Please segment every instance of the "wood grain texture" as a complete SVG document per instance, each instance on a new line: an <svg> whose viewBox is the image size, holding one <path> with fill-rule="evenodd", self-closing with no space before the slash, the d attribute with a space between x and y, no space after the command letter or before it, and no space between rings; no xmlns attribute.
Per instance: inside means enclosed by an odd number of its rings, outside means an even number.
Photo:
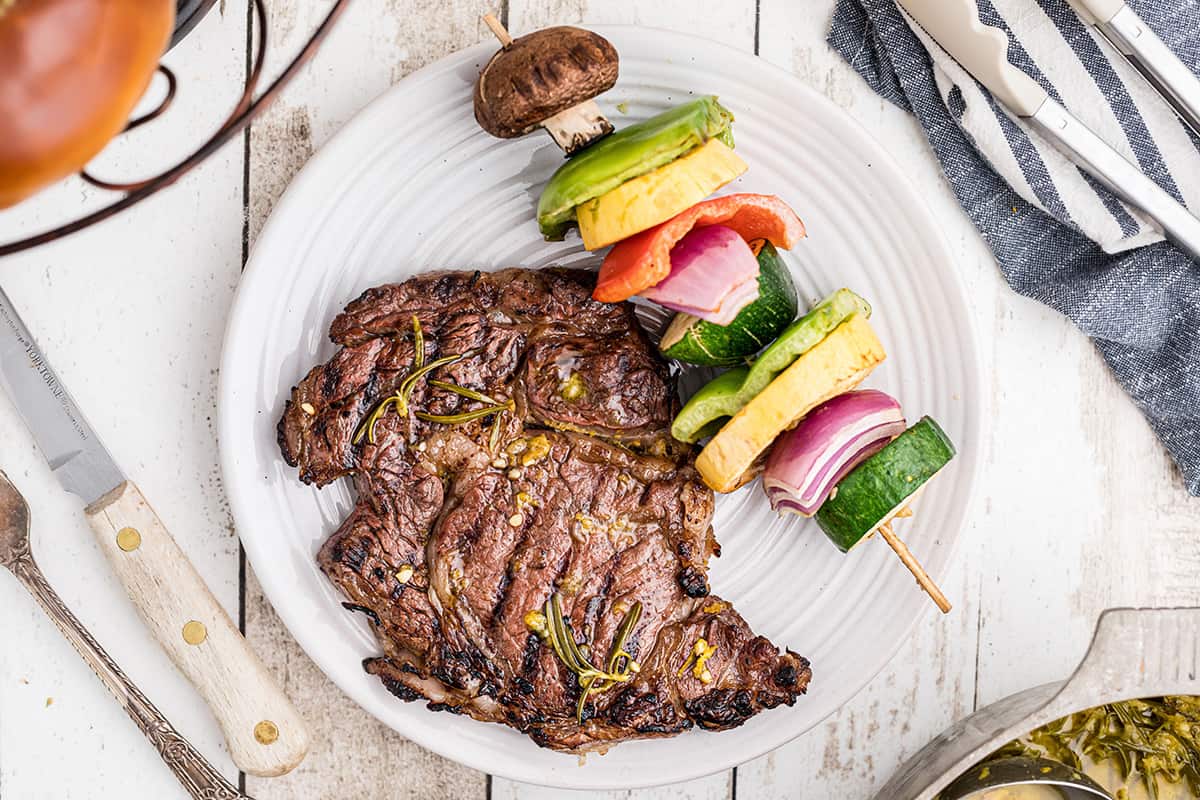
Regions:
<svg viewBox="0 0 1200 800"><path fill-rule="evenodd" d="M969 289L993 411L985 440L958 444L983 449L986 462L971 521L951 571L939 579L957 607L943 620L931 609L881 674L845 708L804 737L745 766L683 785L637 792L567 793L492 779L423 751L365 715L324 678L282 628L247 569L244 616L250 640L315 730L312 754L285 779L247 779L247 789L259 798L461 798L475 800L730 798L869 798L903 760L954 719L1014 691L1067 676L1083 653L1098 613L1111 604L1200 604L1200 503L1188 496L1158 442L1084 337L1059 315L1006 289L987 248L962 214L913 119L880 99L823 43L833 0L800 4L783 0L515 0L487 2L413 0L356 0L315 61L250 135L248 165L233 146L181 186L84 237L4 265L3 280L95 425L167 517L195 531L227 530L230 520L220 489L210 416L221 331L239 266L243 217L251 240L296 169L357 110L406 73L460 47L491 37L477 19L484 10L503 11L515 35L550 23L633 23L679 29L753 49L847 109L906 169L942 225ZM11 581L0 585L0 637L0 798L180 797L178 790L77 657ZM171 718L228 771L217 726L130 614L74 506L62 496L7 403L0 397L0 461L31 499L43 564L68 601ZM217 85L240 75L245 56L244 6L232 2L174 57L181 68L208 69L212 81L185 85L201 107L164 122L177 136L199 126L227 101ZM226 534L182 542L226 608L237 608L236 539ZM287 54L325 6L298 0L271 0L277 54ZM93 200L88 191L69 186L0 221L0 233ZM103 162L114 170L135 163L132 149L117 147Z"/></svg>
<svg viewBox="0 0 1200 800"><path fill-rule="evenodd" d="M222 729L232 760L243 772L272 778L293 770L308 752L309 736L306 725L195 570L166 527L134 483L127 482L93 504L85 511L98 543L148 628L153 631L158 642L205 700Z"/></svg>

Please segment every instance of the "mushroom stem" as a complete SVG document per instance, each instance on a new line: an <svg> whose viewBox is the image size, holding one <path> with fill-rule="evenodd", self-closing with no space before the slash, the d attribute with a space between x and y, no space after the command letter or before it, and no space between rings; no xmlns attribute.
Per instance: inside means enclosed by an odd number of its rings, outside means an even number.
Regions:
<svg viewBox="0 0 1200 800"><path fill-rule="evenodd" d="M949 613L952 607L948 599L924 569L906 545L893 531L890 520L878 528L879 532L914 576L922 588L930 597L943 613Z"/></svg>
<svg viewBox="0 0 1200 800"><path fill-rule="evenodd" d="M482 17L483 21L490 29L501 44L503 48L507 48L513 43L513 38L498 18L494 14L489 12Z"/></svg>
<svg viewBox="0 0 1200 800"><path fill-rule="evenodd" d="M594 100L587 100L560 112L542 122L542 126L551 136L567 156L571 156L591 143L612 132L614 128L604 115Z"/></svg>

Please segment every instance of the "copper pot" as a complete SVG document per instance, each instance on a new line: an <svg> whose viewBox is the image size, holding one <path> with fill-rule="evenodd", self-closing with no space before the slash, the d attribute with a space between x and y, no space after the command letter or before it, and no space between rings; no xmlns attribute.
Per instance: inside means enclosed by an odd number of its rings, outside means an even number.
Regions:
<svg viewBox="0 0 1200 800"><path fill-rule="evenodd" d="M176 0L6 0L0 3L0 208L14 205L42 188L82 169L110 140L124 129L134 108L144 94L163 54L176 32ZM205 3L189 5L183 25L195 25Z"/></svg>

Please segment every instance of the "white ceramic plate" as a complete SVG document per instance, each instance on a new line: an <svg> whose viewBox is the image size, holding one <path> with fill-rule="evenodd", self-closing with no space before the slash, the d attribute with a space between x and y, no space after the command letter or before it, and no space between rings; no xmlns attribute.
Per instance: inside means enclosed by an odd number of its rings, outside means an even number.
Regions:
<svg viewBox="0 0 1200 800"><path fill-rule="evenodd" d="M815 671L809 694L791 707L765 712L737 730L717 734L695 731L672 739L626 743L581 765L576 758L540 749L515 730L440 713L395 699L359 666L377 647L362 617L342 610L339 595L317 568L313 555L353 505L349 487L307 488L279 458L275 427L290 386L335 351L325 334L333 317L365 288L433 269L596 263L573 236L564 243L543 243L533 220L537 194L562 157L547 135L502 142L484 135L472 117L471 89L479 67L495 48L486 44L455 54L405 79L359 114L308 163L279 203L259 238L238 294L224 345L219 406L222 465L239 533L267 596L304 649L343 691L389 726L429 749L480 770L523 781L578 788L619 788L675 782L718 771L768 752L804 732L849 700L883 667L931 604L884 543L873 541L843 557L810 522L774 516L757 484L719 500L714 525L725 554L712 564L711 585L741 611L756 631L809 657ZM911 422L926 413L941 421L961 453L917 504L917 518L900 523L903 535L934 576L943 575L964 521L979 457L981 402L976 345L956 268L926 206L885 151L841 110L783 70L715 43L664 31L601 27L621 53L621 79L600 103L618 126L645 118L696 93L715 93L735 113L738 150L751 170L727 190L775 193L789 201L808 226L809 238L787 255L803 301L812 301L841 286L850 286L874 303L873 325L891 355L869 383L899 397Z"/></svg>

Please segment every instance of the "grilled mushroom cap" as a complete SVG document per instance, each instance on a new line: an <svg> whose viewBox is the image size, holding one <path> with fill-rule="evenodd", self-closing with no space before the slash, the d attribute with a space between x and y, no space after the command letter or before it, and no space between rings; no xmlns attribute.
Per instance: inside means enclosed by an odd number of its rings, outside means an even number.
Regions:
<svg viewBox="0 0 1200 800"><path fill-rule="evenodd" d="M497 138L514 138L529 133L553 116L593 98L612 87L617 80L619 58L616 50L608 40L593 32L569 26L557 26L536 31L518 38L495 54L482 71L475 86L474 109L477 121L484 130Z"/></svg>

